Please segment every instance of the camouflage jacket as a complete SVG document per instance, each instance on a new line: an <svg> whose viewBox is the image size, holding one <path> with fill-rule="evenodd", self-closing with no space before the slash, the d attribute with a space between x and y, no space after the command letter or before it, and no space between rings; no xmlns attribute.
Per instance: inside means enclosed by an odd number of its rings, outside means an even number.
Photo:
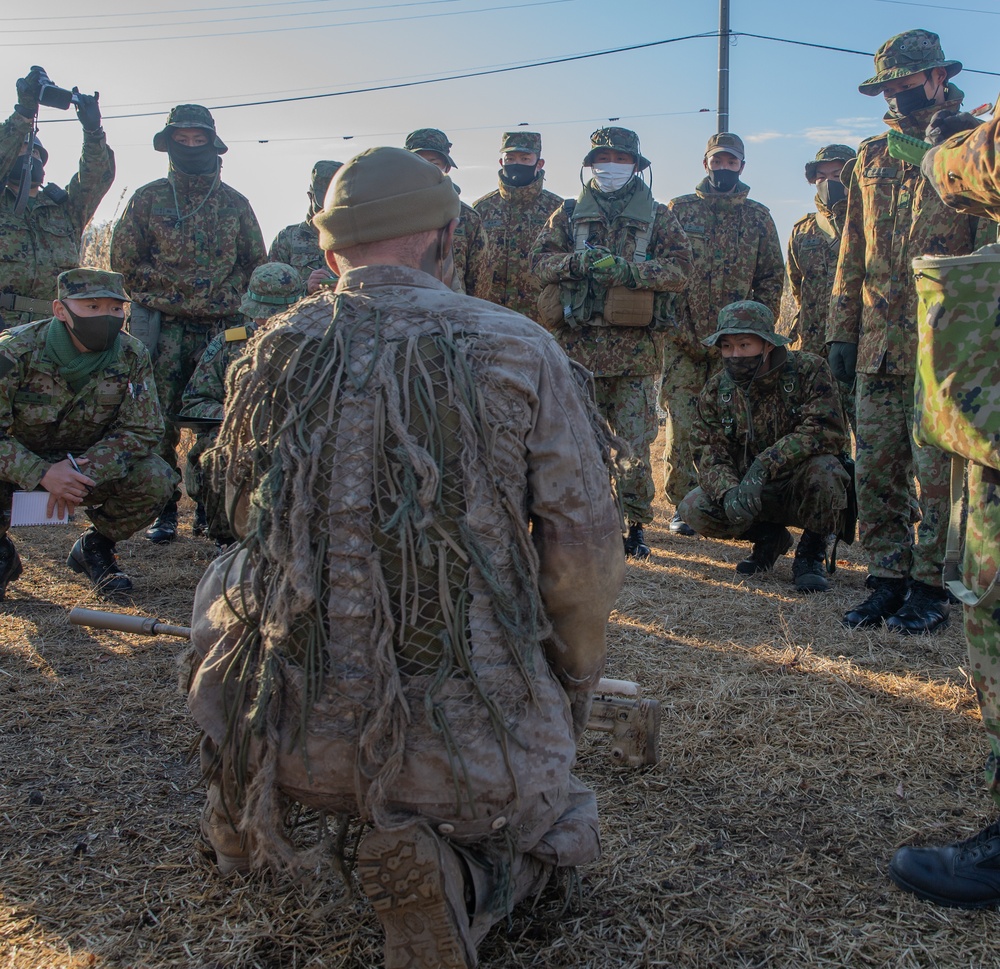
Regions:
<svg viewBox="0 0 1000 969"><path fill-rule="evenodd" d="M470 206L462 201L460 219L455 231L453 245L455 272L452 284L453 291L480 298L485 298L492 278L492 267L494 254L489 236L483 225L481 216Z"/></svg>
<svg viewBox="0 0 1000 969"><path fill-rule="evenodd" d="M602 214L592 218L585 212L590 226L587 241L591 246L602 247L630 261L634 258L637 236L649 223L649 214L655 213L645 262L636 264L638 279L636 289L651 290L658 294L672 294L684 290L691 268L691 246L667 205L653 201L648 189L643 184L641 190L614 205L617 212L610 222ZM674 324L673 298L663 295L654 300L654 324L648 327L622 327L581 323L558 326L552 332L567 354L597 376L644 376L658 374L662 368L663 329ZM576 244L574 226L575 217L582 204L587 203L592 213L591 188L585 187L573 209L574 219L570 217L566 203L554 211L536 241L531 255L534 271L542 285L561 282L580 283L572 268ZM595 296L595 290L591 282L588 294Z"/></svg>
<svg viewBox="0 0 1000 969"><path fill-rule="evenodd" d="M207 345L182 395L180 417L221 419L224 415L226 375L231 364L245 352L248 339L257 331L257 323L248 320L244 325L229 328L216 336Z"/></svg>
<svg viewBox="0 0 1000 969"><path fill-rule="evenodd" d="M115 178L115 156L107 144L103 130L84 134L79 168L64 191L53 185L46 185L28 205L19 218L14 216L16 194L10 187L0 189L0 291L43 300L55 300L57 274L79 265L81 238L84 230ZM30 128L30 122L15 112L0 128L0 171L9 172ZM9 324L15 322L13 313L3 313Z"/></svg>
<svg viewBox="0 0 1000 969"><path fill-rule="evenodd" d="M101 485L124 478L136 460L148 456L161 440L164 428L148 354L140 342L121 332L118 359L94 376L79 393L75 393L60 375L56 364L44 356L48 326L63 324L50 318L0 333L0 479L14 482L24 490L34 490L52 462L64 459L67 453L90 459L85 473Z"/></svg>
<svg viewBox="0 0 1000 969"><path fill-rule="evenodd" d="M925 154L922 170L947 205L961 212L1000 221L1000 154L997 149L1000 129L1000 111L991 121L972 130L954 136Z"/></svg>
<svg viewBox="0 0 1000 969"><path fill-rule="evenodd" d="M535 319L537 311L536 302L541 286L531 267L531 252L536 239L549 217L563 202L563 198L543 189L542 177L526 186L514 188L501 181L498 189L477 200L473 207L481 217L494 249L492 278L482 297Z"/></svg>
<svg viewBox="0 0 1000 969"><path fill-rule="evenodd" d="M710 377L698 400L699 415L692 431L692 446L701 487L712 500L719 501L728 490L738 485L754 460L759 458L772 480L789 476L805 459L824 454L838 454L849 451L849 438L837 383L824 359L812 354L778 348L772 351L772 369L742 390L723 369Z"/></svg>
<svg viewBox="0 0 1000 969"><path fill-rule="evenodd" d="M219 319L236 315L252 271L267 259L258 221L247 199L225 183L220 181L205 200L215 177L172 172L170 176L150 183L135 191L113 231L111 251L111 267L124 275L126 287L135 302L171 317L191 319ZM175 183L180 214L192 213L179 223L171 182Z"/></svg>
<svg viewBox="0 0 1000 969"><path fill-rule="evenodd" d="M795 310L789 326L781 328L784 334L790 337L795 348L826 357L826 330L830 299L837 263L846 202L838 203L835 213L816 200L818 212L808 214L795 223L789 241L787 251L787 285Z"/></svg>
<svg viewBox="0 0 1000 969"><path fill-rule="evenodd" d="M916 166L890 156L886 133L862 141L849 182L844 234L830 304L826 341L858 344L857 371L864 373L913 374L915 370L917 299L911 266L912 258L921 255L963 255L975 249L976 219L947 208ZM885 115L886 125L921 140L930 117L941 107L936 105L901 120ZM959 109L962 94L949 84L949 93L958 97L942 107Z"/></svg>
<svg viewBox="0 0 1000 969"><path fill-rule="evenodd" d="M302 222L288 226L279 232L271 244L266 258L271 262L282 262L297 269L305 286L312 271L319 269L328 270L324 252L320 247L318 241L318 231L308 219Z"/></svg>
<svg viewBox="0 0 1000 969"><path fill-rule="evenodd" d="M782 249L772 217L765 206L748 198L749 187L741 182L729 193L714 193L706 176L693 193L673 199L667 204L691 243L693 266L684 296L679 301L677 341L698 358L706 354L699 342L715 331L719 311L731 302L749 299L764 303L778 319L784 275Z"/></svg>

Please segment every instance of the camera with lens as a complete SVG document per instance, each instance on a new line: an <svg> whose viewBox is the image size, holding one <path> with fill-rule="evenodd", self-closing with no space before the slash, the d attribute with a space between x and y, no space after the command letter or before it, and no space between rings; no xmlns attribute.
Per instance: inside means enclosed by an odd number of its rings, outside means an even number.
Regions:
<svg viewBox="0 0 1000 969"><path fill-rule="evenodd" d="M34 66L30 70L39 72L39 88L38 101L40 105L62 110L68 110L72 104L79 104L78 94L72 91L58 87L49 78L42 67Z"/></svg>

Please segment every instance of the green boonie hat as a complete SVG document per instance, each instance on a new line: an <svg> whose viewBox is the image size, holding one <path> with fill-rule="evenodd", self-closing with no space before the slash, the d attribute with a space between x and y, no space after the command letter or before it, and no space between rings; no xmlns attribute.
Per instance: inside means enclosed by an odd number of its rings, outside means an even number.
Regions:
<svg viewBox="0 0 1000 969"><path fill-rule="evenodd" d="M591 148L582 163L584 167L592 167L593 154L602 149L608 148L629 153L636 159L637 171L643 171L650 166L650 161L640 153L640 144L638 134L631 130L619 127L601 128L591 134Z"/></svg>
<svg viewBox="0 0 1000 969"><path fill-rule="evenodd" d="M249 281L248 289L241 302L238 312L251 319L266 318L279 313L299 300L305 295L305 289L298 271L288 264L276 262L263 264L254 270Z"/></svg>
<svg viewBox="0 0 1000 969"><path fill-rule="evenodd" d="M310 190L316 200L322 203L331 182L335 174L343 165L341 161L327 160L320 160L315 163L311 173Z"/></svg>
<svg viewBox="0 0 1000 969"><path fill-rule="evenodd" d="M228 148L225 144L216 134L215 122L209 110L201 105L191 104L182 104L174 107L170 111L164 128L153 136L153 146L156 151L167 152L170 128L202 128L211 132L214 138L214 146L220 155L227 152Z"/></svg>
<svg viewBox="0 0 1000 969"><path fill-rule="evenodd" d="M107 297L129 302L131 298L124 288L124 279L122 274L106 270L90 268L77 268L60 273L57 280L57 296L58 300Z"/></svg>
<svg viewBox="0 0 1000 969"><path fill-rule="evenodd" d="M437 152L444 157L448 165L453 168L458 167L448 152L453 146L443 131L432 128L416 129L407 136L405 142L405 148L412 152L424 150Z"/></svg>
<svg viewBox="0 0 1000 969"><path fill-rule="evenodd" d="M508 152L527 152L541 155L541 133L526 131L512 131L503 133L500 150L501 154Z"/></svg>
<svg viewBox="0 0 1000 969"><path fill-rule="evenodd" d="M755 335L775 346L781 346L790 342L788 338L775 333L774 328L775 323L774 316L770 309L759 302L747 300L730 303L720 311L716 331L701 342L708 347L715 346L720 338L727 335L750 334Z"/></svg>
<svg viewBox="0 0 1000 969"><path fill-rule="evenodd" d="M704 158L708 158L715 154L725 152L733 155L738 158L741 162L745 160L745 148L742 139L732 132L720 132L711 136L708 141Z"/></svg>
<svg viewBox="0 0 1000 969"><path fill-rule="evenodd" d="M831 144L819 149L814 159L805 165L805 174L807 181L811 184L815 183L819 164L830 161L846 161L856 158L856 151L847 145L837 144Z"/></svg>
<svg viewBox="0 0 1000 969"><path fill-rule="evenodd" d="M859 85L859 92L868 96L874 96L881 92L887 82L940 67L946 68L949 79L962 70L962 62L945 59L938 34L922 29L913 29L892 37L881 46L875 55L876 75Z"/></svg>

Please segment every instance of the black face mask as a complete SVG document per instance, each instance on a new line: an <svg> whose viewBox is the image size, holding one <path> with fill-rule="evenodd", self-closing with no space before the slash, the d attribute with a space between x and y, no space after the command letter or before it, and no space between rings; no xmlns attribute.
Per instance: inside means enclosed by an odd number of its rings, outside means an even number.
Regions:
<svg viewBox="0 0 1000 969"><path fill-rule="evenodd" d="M739 172L726 169L709 170L708 176L710 184L715 191L720 192L729 192L735 187L739 179Z"/></svg>
<svg viewBox="0 0 1000 969"><path fill-rule="evenodd" d="M817 199L828 208L832 209L837 203L846 199L846 191L845 187L841 182L831 179L827 179L818 186L816 194Z"/></svg>
<svg viewBox="0 0 1000 969"><path fill-rule="evenodd" d="M8 182L19 183L25 167L25 162L27 155L19 155L10 170L7 178ZM31 157L31 180L33 185L39 185L43 183L44 179L44 171L42 159Z"/></svg>
<svg viewBox="0 0 1000 969"><path fill-rule="evenodd" d="M122 329L124 322L124 317L115 316L110 314L90 317L77 316L64 301L63 303L73 322L71 332L86 349L93 352L103 352L111 348Z"/></svg>
<svg viewBox="0 0 1000 969"><path fill-rule="evenodd" d="M889 106L897 115L904 116L911 115L936 103L931 99L927 98L923 84L886 99Z"/></svg>
<svg viewBox="0 0 1000 969"><path fill-rule="evenodd" d="M742 385L749 384L757 374L763 364L764 356L762 353L758 355L738 357L732 356L724 359L724 366L730 377L737 383Z"/></svg>
<svg viewBox="0 0 1000 969"><path fill-rule="evenodd" d="M183 173L191 175L198 175L214 173L218 167L218 152L214 145L210 143L199 146L186 146L170 140L167 147L167 151L172 167Z"/></svg>
<svg viewBox="0 0 1000 969"><path fill-rule="evenodd" d="M499 174L500 179L507 185L514 187L523 187L529 185L534 181L538 174L535 169L535 165L517 164L505 164Z"/></svg>

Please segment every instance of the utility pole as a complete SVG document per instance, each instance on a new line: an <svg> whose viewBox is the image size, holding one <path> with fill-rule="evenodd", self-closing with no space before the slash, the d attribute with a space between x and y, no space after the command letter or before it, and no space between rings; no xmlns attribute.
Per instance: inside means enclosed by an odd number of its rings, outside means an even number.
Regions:
<svg viewBox="0 0 1000 969"><path fill-rule="evenodd" d="M720 0L719 53L718 111L717 118L717 131L729 131L729 58L730 36L730 0Z"/></svg>

